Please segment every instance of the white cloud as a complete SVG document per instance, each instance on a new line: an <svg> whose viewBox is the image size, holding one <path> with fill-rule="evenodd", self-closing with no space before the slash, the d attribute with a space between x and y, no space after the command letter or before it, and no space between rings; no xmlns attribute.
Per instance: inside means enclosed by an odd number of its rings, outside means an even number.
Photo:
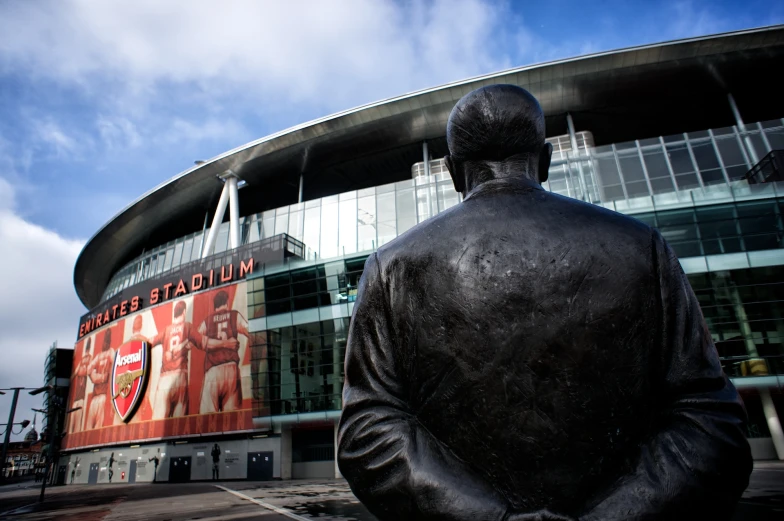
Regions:
<svg viewBox="0 0 784 521"><path fill-rule="evenodd" d="M73 0L53 2L25 2L6 4L0 22L0 58L8 69L26 69L30 74L74 82L90 89L96 75L124 83L128 90L144 93L149 84L193 82L213 94L240 91L245 95L302 101L351 100L398 94L405 91L500 68L508 63L490 44L502 35L508 8L480 0L441 0L398 3L388 0L361 0L334 2L260 2L253 0L236 0L219 4L204 0L113 2Z"/></svg>
<svg viewBox="0 0 784 521"><path fill-rule="evenodd" d="M97 119L96 124L98 132L105 147L110 150L113 150L139 147L142 143L142 138L135 124L127 118L122 116L112 117L104 115L100 115Z"/></svg>
<svg viewBox="0 0 784 521"><path fill-rule="evenodd" d="M5 388L14 386L35 387L42 385L44 364L49 347L56 340L61 347L71 347L76 335L78 319L84 310L75 293L72 283L72 273L75 260L83 245L83 241L66 239L50 231L26 221L17 214L14 208L14 186L0 176L0 244L3 252L0 256L0 271L3 275L0 303L0 358L0 386ZM41 400L21 392L15 421L33 418L31 407L41 408ZM4 423L10 408L11 396L10 392L0 397L0 417Z"/></svg>
<svg viewBox="0 0 784 521"><path fill-rule="evenodd" d="M77 141L67 134L57 123L50 119L39 121L32 121L35 133L42 146L49 151L49 153L57 157L63 157L76 151L77 147Z"/></svg>
<svg viewBox="0 0 784 521"><path fill-rule="evenodd" d="M190 121L180 118L176 118L170 122L168 130L163 133L162 138L168 142L174 143L183 142L193 142L226 138L231 139L236 139L245 132L241 125L231 120L220 120L212 118L202 121Z"/></svg>

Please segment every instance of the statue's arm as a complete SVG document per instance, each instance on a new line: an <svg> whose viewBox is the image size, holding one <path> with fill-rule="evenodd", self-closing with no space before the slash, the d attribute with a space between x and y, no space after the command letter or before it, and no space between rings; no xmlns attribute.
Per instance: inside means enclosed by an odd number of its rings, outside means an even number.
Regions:
<svg viewBox="0 0 784 521"><path fill-rule="evenodd" d="M749 446L744 434L745 410L737 391L723 373L718 356L696 298L674 254L658 233L653 232L654 258L659 276L660 330L650 332L661 335L654 387L661 396L658 420L649 438L629 460L629 472L619 478L608 491L596 498L596 504L579 519L586 521L600 520L691 519L695 514L704 519L727 519L732 515L733 507L748 484L752 463Z"/></svg>
<svg viewBox="0 0 784 521"><path fill-rule="evenodd" d="M407 404L407 354L396 344L391 326L388 295L374 254L368 259L360 284L347 345L343 411L339 427L338 458L340 469L358 498L381 520L432 520L501 521L507 514L507 501L495 490L452 454L450 450L424 429Z"/></svg>

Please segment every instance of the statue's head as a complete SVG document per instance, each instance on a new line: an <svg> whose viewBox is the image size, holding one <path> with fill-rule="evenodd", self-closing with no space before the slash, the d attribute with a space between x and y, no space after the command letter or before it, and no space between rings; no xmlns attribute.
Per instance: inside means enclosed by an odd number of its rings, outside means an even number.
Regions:
<svg viewBox="0 0 784 521"><path fill-rule="evenodd" d="M457 191L463 193L481 183L492 179L508 177L526 177L538 183L546 182L553 146L545 141L545 126L544 115L538 101L526 90L518 86L498 84L480 88L468 93L459 100L451 112L447 125L447 141L449 153L445 160Z"/></svg>

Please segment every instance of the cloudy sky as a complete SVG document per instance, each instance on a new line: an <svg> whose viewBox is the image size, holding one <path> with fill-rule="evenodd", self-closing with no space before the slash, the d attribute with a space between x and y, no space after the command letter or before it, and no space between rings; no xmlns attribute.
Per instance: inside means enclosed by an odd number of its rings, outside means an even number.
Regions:
<svg viewBox="0 0 784 521"><path fill-rule="evenodd" d="M83 309L72 287L72 266L85 240L118 211L141 194L193 164L273 132L344 109L396 95L510 67L629 46L780 23L784 23L784 4L774 0L715 1L549 0L545 2L492 2L480 0L325 0L321 1L91 0L0 0L0 296L0 387L41 385L44 356L51 343L71 347ZM30 418L37 401L27 396L20 404L16 419ZM6 419L11 395L0 396L0 424Z"/></svg>

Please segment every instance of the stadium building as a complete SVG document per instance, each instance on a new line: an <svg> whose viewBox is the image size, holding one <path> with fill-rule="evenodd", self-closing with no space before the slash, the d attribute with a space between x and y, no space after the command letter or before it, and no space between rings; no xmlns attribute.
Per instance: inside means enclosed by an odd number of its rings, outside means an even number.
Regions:
<svg viewBox="0 0 784 521"><path fill-rule="evenodd" d="M744 396L749 415L748 435L756 459L784 459L781 425L784 363L784 103L776 73L784 64L784 25L626 49L509 70L397 97L316 120L249 143L195 166L146 193L115 216L88 241L76 263L73 283L88 310L78 326L58 473L78 483L176 481L219 479L281 479L336 476L335 435L340 409L347 330L364 261L374 250L430 217L460 202L444 165L446 120L457 99L477 87L497 83L521 85L541 101L554 154L546 189L630 215L659 229L676 251L700 301L726 371Z"/></svg>

